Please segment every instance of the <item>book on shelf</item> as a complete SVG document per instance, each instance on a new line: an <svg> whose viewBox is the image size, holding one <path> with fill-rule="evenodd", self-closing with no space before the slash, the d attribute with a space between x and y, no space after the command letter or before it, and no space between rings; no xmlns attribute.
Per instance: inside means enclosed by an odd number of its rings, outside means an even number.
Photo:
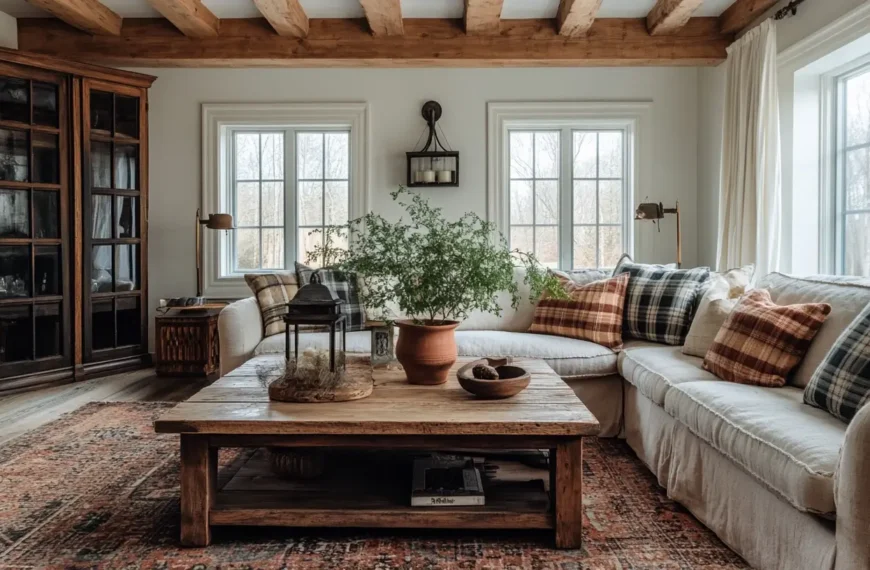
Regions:
<svg viewBox="0 0 870 570"><path fill-rule="evenodd" d="M411 506L428 507L476 506L483 506L485 502L483 483L479 466L483 464L483 459L461 456L435 455L428 457L414 459L413 468Z"/></svg>

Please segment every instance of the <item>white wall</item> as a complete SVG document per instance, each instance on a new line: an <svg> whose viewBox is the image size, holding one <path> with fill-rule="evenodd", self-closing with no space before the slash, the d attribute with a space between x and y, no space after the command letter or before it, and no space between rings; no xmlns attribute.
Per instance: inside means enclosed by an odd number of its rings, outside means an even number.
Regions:
<svg viewBox="0 0 870 570"><path fill-rule="evenodd" d="M721 164L722 115L724 110L725 65L714 68L703 68L699 74L699 114L698 199L699 263L714 266L716 252L719 188L719 175ZM866 0L817 0L800 4L797 15L776 23L778 53L782 52L813 33L825 27L859 6L865 4ZM784 161L791 156L786 150L792 146L791 128L787 122L792 110L790 96L784 101L782 82L780 92L784 158L783 187L784 199L791 197L791 173L785 171L790 165ZM792 255L790 239L792 232L790 203L784 206L784 238L787 242L783 257L783 270L792 271ZM783 0L761 17L759 22L787 4L787 0Z"/></svg>
<svg viewBox="0 0 870 570"><path fill-rule="evenodd" d="M388 193L404 180L406 151L411 150L425 126L419 108L428 98L441 102L445 112L440 124L452 146L461 152L461 187L423 191L451 217L470 210L486 216L486 101L599 100L653 100L654 171L648 198L668 204L678 200L684 213L684 263L692 267L697 259L697 195L698 71L694 68L592 68L586 69L311 69L299 70L265 69L138 69L158 77L150 92L150 239L149 252L150 308L162 297L193 295L195 291L192 220L201 196L200 103L211 102L364 101L370 104L371 142L369 171L372 209L392 216L396 212ZM675 254L675 224L669 218L658 234L651 223L636 226L636 252L639 259L662 262L673 261Z"/></svg>
<svg viewBox="0 0 870 570"><path fill-rule="evenodd" d="M19 48L18 47L17 19L3 12L0 12L0 47L15 49Z"/></svg>

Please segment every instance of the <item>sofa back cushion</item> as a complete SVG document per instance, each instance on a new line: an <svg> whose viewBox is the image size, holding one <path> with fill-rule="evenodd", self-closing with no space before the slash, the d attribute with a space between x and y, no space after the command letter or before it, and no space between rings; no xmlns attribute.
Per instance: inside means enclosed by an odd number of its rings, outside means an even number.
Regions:
<svg viewBox="0 0 870 570"><path fill-rule="evenodd" d="M284 332L286 327L283 318L287 311L287 303L292 300L298 290L297 279L295 272L273 272L260 274L245 274L245 281L256 297L261 314L263 326L263 336L269 336Z"/></svg>
<svg viewBox="0 0 870 570"><path fill-rule="evenodd" d="M773 302L780 305L807 303L828 303L831 307L831 311L809 348L804 358L789 378L789 384L805 388L816 370L821 364L840 336L870 302L870 279L834 276L815 276L799 278L774 272L764 277L757 283L757 287L769 291Z"/></svg>
<svg viewBox="0 0 870 570"><path fill-rule="evenodd" d="M529 300L530 288L524 281L526 271L521 266L514 269L514 277L518 285L519 302L517 308L511 307L511 296L506 292L502 291L497 294L497 301L501 309L501 315L497 315L478 311L471 312L460 324L457 330L498 330L514 332L527 332L533 320L535 305Z"/></svg>

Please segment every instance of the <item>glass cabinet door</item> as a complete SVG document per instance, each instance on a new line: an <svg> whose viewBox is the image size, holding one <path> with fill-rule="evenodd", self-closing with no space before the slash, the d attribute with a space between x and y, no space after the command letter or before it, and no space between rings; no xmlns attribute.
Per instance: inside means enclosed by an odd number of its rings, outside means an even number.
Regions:
<svg viewBox="0 0 870 570"><path fill-rule="evenodd" d="M34 72L28 76L17 76L14 67L0 67L0 378L55 368L70 362L70 314L67 257L69 253L67 214L69 179L65 154L68 134L65 124L67 81L59 76Z"/></svg>
<svg viewBox="0 0 870 570"><path fill-rule="evenodd" d="M146 341L142 270L144 254L140 224L142 217L142 165L143 150L140 136L141 94L135 90L120 91L112 86L91 82L86 85L85 134L84 158L86 178L84 203L85 211L85 281L89 300L85 306L85 360L98 360L141 350Z"/></svg>

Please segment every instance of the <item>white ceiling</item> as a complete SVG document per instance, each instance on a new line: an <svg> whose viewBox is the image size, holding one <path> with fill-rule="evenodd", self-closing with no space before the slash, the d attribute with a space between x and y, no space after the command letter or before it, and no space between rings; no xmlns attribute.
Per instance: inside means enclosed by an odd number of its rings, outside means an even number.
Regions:
<svg viewBox="0 0 870 570"><path fill-rule="evenodd" d="M403 16L409 18L461 18L464 11L464 0L401 0ZM310 18L347 18L364 17L359 0L299 0ZM507 19L554 18L560 0L504 0L502 18ZM598 16L602 18L644 18L654 4L656 0L603 0ZM261 16L252 0L203 0L204 4L219 18L248 18ZM160 16L146 0L101 0L103 4L121 16L135 18ZM0 0L0 11L15 17L46 17L50 15L25 0ZM702 6L695 12L694 16L718 16L735 0L704 0Z"/></svg>

